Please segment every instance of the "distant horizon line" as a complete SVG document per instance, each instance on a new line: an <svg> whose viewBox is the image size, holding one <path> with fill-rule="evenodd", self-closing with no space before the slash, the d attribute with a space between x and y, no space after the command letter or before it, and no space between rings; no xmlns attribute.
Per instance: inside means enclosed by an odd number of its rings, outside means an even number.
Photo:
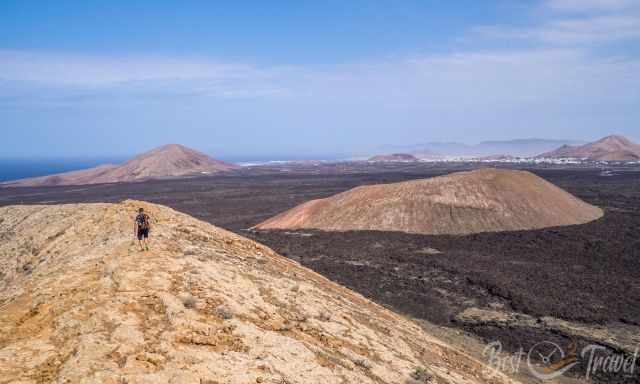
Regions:
<svg viewBox="0 0 640 384"><path fill-rule="evenodd" d="M276 161L317 160L346 160L380 153L394 147L398 149L404 146L407 150L411 147L426 145L445 145L454 144L472 147L485 143L506 143L528 141L537 141L588 143L610 136L621 136L626 137L635 142L637 138L613 133L593 139L564 139L537 137L532 137L505 139L488 139L472 143L459 141L425 141L402 144L380 144L376 149L359 150L348 153L320 153L312 154L308 153L302 154L289 153L249 155L235 154L218 154L214 151L203 149L196 149L217 159L236 163ZM80 161L95 162L100 161L104 164L112 163L119 164L145 152L171 144L178 144L190 148L194 147L176 142L162 144L139 152L126 154L96 155L39 155L35 156L21 155L7 156L0 155L0 162L28 162L51 161L67 162Z"/></svg>

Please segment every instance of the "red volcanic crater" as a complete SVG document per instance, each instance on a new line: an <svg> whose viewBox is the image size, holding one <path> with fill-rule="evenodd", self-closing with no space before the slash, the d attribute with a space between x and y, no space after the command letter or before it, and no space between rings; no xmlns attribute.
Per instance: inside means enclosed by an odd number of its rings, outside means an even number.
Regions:
<svg viewBox="0 0 640 384"><path fill-rule="evenodd" d="M454 173L446 176L381 185L361 186L327 198L310 201L280 214L257 225L255 229L317 229L329 231L368 230L395 231L425 234L466 234L482 232L524 230L586 223L601 217L604 212L599 208L588 204L556 186L529 172L511 170L484 169L475 171Z"/></svg>

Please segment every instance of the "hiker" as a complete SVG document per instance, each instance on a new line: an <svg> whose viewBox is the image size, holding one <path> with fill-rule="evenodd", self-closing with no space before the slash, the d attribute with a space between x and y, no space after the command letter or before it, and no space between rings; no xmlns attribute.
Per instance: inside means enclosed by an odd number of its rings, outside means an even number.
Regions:
<svg viewBox="0 0 640 384"><path fill-rule="evenodd" d="M150 229L150 217L145 213L143 208L139 208L138 213L135 219L134 224L134 236L137 236L139 243L141 251L149 250L148 242L148 238Z"/></svg>

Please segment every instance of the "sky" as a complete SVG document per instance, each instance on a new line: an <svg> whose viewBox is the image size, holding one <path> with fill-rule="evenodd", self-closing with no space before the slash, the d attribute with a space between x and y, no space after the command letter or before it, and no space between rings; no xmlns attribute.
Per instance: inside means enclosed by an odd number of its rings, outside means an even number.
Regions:
<svg viewBox="0 0 640 384"><path fill-rule="evenodd" d="M371 153L382 147L441 141L473 142L536 137L558 139L590 140L616 133L640 142L640 0L576 0L270 1L68 0L46 1L4 0L0 2L0 157L98 157L131 155L168 143L181 143L224 159L295 158L321 158Z"/></svg>

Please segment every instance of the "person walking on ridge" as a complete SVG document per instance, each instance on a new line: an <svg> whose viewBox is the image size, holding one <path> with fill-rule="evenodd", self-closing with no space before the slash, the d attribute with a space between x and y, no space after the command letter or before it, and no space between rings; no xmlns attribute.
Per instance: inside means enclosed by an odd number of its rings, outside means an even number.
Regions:
<svg viewBox="0 0 640 384"><path fill-rule="evenodd" d="M141 251L149 251L148 240L150 228L150 217L145 213L143 208L139 208L138 213L134 221L134 236L137 236L139 243Z"/></svg>

